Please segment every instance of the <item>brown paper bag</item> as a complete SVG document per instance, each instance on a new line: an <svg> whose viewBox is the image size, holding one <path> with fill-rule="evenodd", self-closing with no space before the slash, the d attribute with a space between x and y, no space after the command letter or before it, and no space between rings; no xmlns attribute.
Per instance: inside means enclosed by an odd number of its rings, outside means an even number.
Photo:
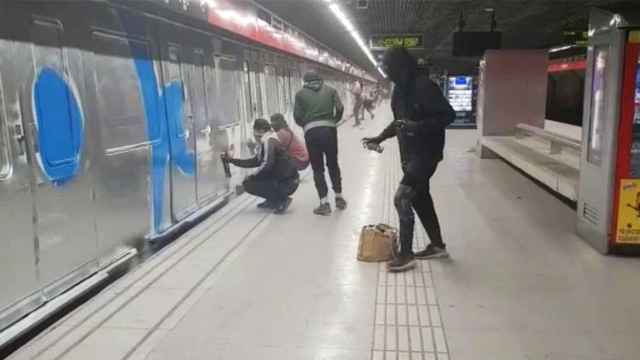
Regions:
<svg viewBox="0 0 640 360"><path fill-rule="evenodd" d="M357 258L359 261L370 262L379 262L391 260L395 254L397 244L397 230L389 225L383 224L376 225L367 225L362 228L359 244Z"/></svg>

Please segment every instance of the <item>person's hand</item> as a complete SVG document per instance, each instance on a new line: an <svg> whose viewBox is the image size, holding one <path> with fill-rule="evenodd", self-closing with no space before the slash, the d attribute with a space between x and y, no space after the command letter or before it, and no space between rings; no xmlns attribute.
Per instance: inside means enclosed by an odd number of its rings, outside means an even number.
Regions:
<svg viewBox="0 0 640 360"><path fill-rule="evenodd" d="M361 140L363 147L369 150L376 151L380 153L382 152L382 148L380 145L381 140L377 137L366 137Z"/></svg>
<svg viewBox="0 0 640 360"><path fill-rule="evenodd" d="M361 141L364 147L376 146L379 145L380 142L378 138L376 137L365 137L361 139Z"/></svg>
<svg viewBox="0 0 640 360"><path fill-rule="evenodd" d="M220 156L222 160L227 161L231 160L231 156L226 152L223 152Z"/></svg>

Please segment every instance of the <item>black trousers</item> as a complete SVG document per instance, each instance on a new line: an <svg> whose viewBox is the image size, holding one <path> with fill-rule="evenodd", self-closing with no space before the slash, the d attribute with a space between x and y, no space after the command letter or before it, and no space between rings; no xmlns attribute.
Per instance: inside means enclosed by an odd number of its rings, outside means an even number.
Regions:
<svg viewBox="0 0 640 360"><path fill-rule="evenodd" d="M328 193L328 189L325 177L325 159L334 192L338 193L342 193L341 173L338 161L338 150L337 129L329 127L319 127L311 129L305 133L305 139L314 176L314 182L320 198L326 197Z"/></svg>
<svg viewBox="0 0 640 360"><path fill-rule="evenodd" d="M244 180L243 184L244 190L248 193L265 199L270 202L275 204L283 202L285 200L296 191L299 185L299 178L297 177L282 180L272 179L257 179L253 177Z"/></svg>
<svg viewBox="0 0 640 360"><path fill-rule="evenodd" d="M413 244L415 219L414 210L417 214L429 237L432 245L444 248L446 246L442 240L441 229L432 198L430 192L430 180L437 168L437 162L429 165L419 167L420 171L406 171L395 195L394 202L399 217L400 235L401 255L411 255Z"/></svg>

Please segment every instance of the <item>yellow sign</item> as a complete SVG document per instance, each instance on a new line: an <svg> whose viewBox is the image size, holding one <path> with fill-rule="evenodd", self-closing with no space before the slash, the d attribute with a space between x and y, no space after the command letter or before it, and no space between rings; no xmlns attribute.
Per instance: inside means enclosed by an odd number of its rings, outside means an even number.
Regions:
<svg viewBox="0 0 640 360"><path fill-rule="evenodd" d="M640 179L621 179L619 195L616 240L617 243L640 244Z"/></svg>
<svg viewBox="0 0 640 360"><path fill-rule="evenodd" d="M640 43L640 31L636 31L638 30L634 31L630 31L628 39L628 42L631 43L635 44Z"/></svg>
<svg viewBox="0 0 640 360"><path fill-rule="evenodd" d="M423 42L424 42L422 35L373 35L371 38L371 44L372 48L378 49L382 49L396 47L404 47L410 49L422 48L424 46Z"/></svg>

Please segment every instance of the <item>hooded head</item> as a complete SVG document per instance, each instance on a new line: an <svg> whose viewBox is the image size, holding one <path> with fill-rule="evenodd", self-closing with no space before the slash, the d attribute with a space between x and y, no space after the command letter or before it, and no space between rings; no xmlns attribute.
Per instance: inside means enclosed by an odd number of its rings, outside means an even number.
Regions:
<svg viewBox="0 0 640 360"><path fill-rule="evenodd" d="M386 52L383 59L383 66L384 70L392 81L397 84L405 84L410 79L416 76L415 75L417 70L417 61L405 48L399 47L388 49Z"/></svg>
<svg viewBox="0 0 640 360"><path fill-rule="evenodd" d="M322 78L316 73L314 72L308 72L304 75L303 79L304 81L304 87L310 89L314 91L318 91L322 88L323 82Z"/></svg>
<svg viewBox="0 0 640 360"><path fill-rule="evenodd" d="M272 128L275 130L273 131L278 131L282 129L287 128L288 126L285 119L283 115L279 113L275 113L277 114L272 115L270 119Z"/></svg>

